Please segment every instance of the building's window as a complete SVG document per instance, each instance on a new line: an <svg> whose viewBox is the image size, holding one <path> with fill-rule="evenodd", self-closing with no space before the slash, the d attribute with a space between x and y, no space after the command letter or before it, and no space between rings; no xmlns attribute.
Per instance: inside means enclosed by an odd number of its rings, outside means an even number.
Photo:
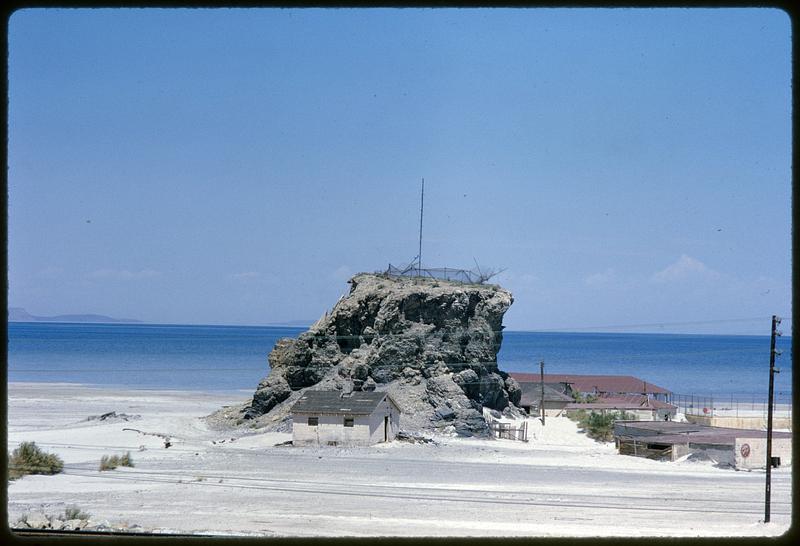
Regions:
<svg viewBox="0 0 800 546"><path fill-rule="evenodd" d="M354 418L352 417L344 417L344 426L347 427L354 427Z"/></svg>
<svg viewBox="0 0 800 546"><path fill-rule="evenodd" d="M308 426L318 426L319 418L317 417L308 417Z"/></svg>

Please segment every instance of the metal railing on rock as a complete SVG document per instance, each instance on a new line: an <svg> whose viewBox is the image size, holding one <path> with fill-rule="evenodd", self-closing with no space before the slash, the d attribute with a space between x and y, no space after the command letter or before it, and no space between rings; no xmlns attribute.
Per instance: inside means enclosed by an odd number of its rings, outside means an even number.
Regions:
<svg viewBox="0 0 800 546"><path fill-rule="evenodd" d="M489 280L495 273L444 267L442 268L422 268L412 264L404 267L399 267L395 266L390 263L383 274L392 276L415 277L428 278L458 282L469 284L482 284Z"/></svg>

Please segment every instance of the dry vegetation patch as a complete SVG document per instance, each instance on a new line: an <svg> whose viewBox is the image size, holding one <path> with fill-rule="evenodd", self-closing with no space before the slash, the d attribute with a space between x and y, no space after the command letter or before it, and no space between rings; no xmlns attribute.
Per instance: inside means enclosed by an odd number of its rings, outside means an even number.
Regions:
<svg viewBox="0 0 800 546"><path fill-rule="evenodd" d="M9 479L14 480L29 474L41 474L50 475L60 473L63 469L63 462L61 458L54 454L44 452L33 442L23 442L9 455Z"/></svg>
<svg viewBox="0 0 800 546"><path fill-rule="evenodd" d="M101 459L99 469L100 471L111 470L121 466L134 467L130 452L126 452L126 454L120 456L116 455L109 456L105 454Z"/></svg>

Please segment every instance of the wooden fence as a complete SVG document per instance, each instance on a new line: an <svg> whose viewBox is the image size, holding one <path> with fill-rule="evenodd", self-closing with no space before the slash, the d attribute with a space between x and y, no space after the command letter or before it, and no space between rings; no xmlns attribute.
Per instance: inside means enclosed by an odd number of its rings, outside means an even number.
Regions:
<svg viewBox="0 0 800 546"><path fill-rule="evenodd" d="M514 427L514 423L495 421L489 421L488 424L494 438L516 440L526 442L528 441L528 432L527 421L523 421L520 425Z"/></svg>

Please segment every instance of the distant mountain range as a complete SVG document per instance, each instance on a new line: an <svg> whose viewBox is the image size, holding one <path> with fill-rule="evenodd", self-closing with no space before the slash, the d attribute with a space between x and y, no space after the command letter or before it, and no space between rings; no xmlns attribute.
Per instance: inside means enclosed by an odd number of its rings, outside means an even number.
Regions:
<svg viewBox="0 0 800 546"><path fill-rule="evenodd" d="M35 316L30 314L23 308L8 308L8 322L68 322L91 323L138 323L143 321L132 319L121 319L95 314L78 314L60 315L47 317L43 316Z"/></svg>

